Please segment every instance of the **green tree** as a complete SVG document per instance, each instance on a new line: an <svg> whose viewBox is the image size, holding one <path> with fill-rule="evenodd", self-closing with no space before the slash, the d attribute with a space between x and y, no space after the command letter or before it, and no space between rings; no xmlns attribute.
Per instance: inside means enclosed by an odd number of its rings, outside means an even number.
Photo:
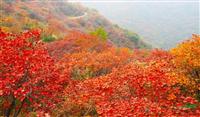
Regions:
<svg viewBox="0 0 200 117"><path fill-rule="evenodd" d="M108 34L103 27L100 27L91 32L89 33L91 34L98 37L104 41L106 41L108 37Z"/></svg>
<svg viewBox="0 0 200 117"><path fill-rule="evenodd" d="M46 34L42 35L42 41L45 42L50 42L55 41L57 37L56 36L52 34L53 35L44 35Z"/></svg>

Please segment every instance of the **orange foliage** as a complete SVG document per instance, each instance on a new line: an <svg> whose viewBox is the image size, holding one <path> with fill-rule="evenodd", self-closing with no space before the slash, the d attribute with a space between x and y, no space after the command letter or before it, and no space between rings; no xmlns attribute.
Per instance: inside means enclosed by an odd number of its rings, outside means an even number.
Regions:
<svg viewBox="0 0 200 117"><path fill-rule="evenodd" d="M194 69L195 68L199 68L200 66L200 36L196 35L193 35L192 39L184 42L180 44L175 48L174 47L171 51L171 53L175 55L176 58L175 63L179 66L185 69L190 70Z"/></svg>
<svg viewBox="0 0 200 117"><path fill-rule="evenodd" d="M196 35L193 35L192 39L184 42L180 44L175 48L173 48L170 52L175 56L174 63L177 67L178 68L178 72L181 73L179 78L178 79L179 83L185 85L185 86L190 89L187 91L191 92L200 90L200 36Z"/></svg>
<svg viewBox="0 0 200 117"><path fill-rule="evenodd" d="M64 62L65 68L70 68L72 73L72 77L77 77L74 79L82 79L106 74L112 71L113 68L118 68L123 66L129 62L130 62L131 54L128 49L124 48L118 49L113 48L109 48L101 52L92 51L94 52L85 51L77 52L78 53L67 54L65 55L62 62Z"/></svg>
<svg viewBox="0 0 200 117"><path fill-rule="evenodd" d="M88 115L109 116L115 117L116 116L198 116L200 113L199 103L198 101L182 92L183 91L182 86L185 86L193 91L199 91L200 55L200 36L193 36L193 39L185 42L170 51L171 52L156 49L154 50L134 50L132 51L126 48L116 48L108 42L102 40L94 36L71 30L63 40L58 40L45 45L47 48L51 56L57 60L57 64L54 66L54 62L43 47L43 45L26 54L29 57L35 57L31 64L37 65L37 71L40 77L36 75L30 77L40 79L44 78L45 83L51 83L44 90L48 90L51 94L44 93L39 93L40 86L34 90L39 95L37 97L45 98L43 105L60 106L62 103L61 107L56 109L56 112L62 113L66 113L67 116L71 115L82 116ZM13 42L14 46L10 46L8 51L2 50L3 53L11 52L10 56L4 55L2 64L13 61L12 55L13 57L18 51L16 47L24 43L32 47L35 44L28 41L22 41L30 38L22 35L16 36L16 40L8 40L3 38L8 34L2 33L2 47L6 48ZM54 75L53 69L55 68L55 77L50 77L57 80L46 81L47 74L42 71L39 72L40 69L47 69L48 73ZM16 61L17 65L21 67L21 63L26 62L27 57L25 56ZM38 49L43 51L44 49L45 53L34 56L30 56ZM3 93L8 90L13 93L17 92L9 87L6 91L2 90L4 97L10 95L10 93ZM65 98L64 103L61 100L61 86L63 89ZM49 102L50 96L56 99L55 101L57 104ZM20 70L14 70L16 76L20 76L22 72L16 73ZM193 109L186 107L187 104L195 106ZM34 32L27 32L31 35L34 35ZM8 57L11 61L3 60ZM7 19L9 23L13 19ZM7 80L3 85L7 86ZM57 91L57 93L51 93L51 91ZM39 34L37 34L37 39L39 39ZM3 45L4 41L8 45ZM22 48L28 52L27 48ZM55 31L53 30L48 32L51 33ZM26 81L30 84L35 83ZM12 68L16 66L7 66ZM41 41L37 40L38 44ZM2 73L2 78L5 76ZM44 65L45 62L48 62Z"/></svg>
<svg viewBox="0 0 200 117"><path fill-rule="evenodd" d="M173 67L169 67L168 61L163 61L162 56L160 58L161 52L154 52L154 58L150 58L150 57L142 62L132 62L117 69L114 69L109 75L94 78L85 80L81 82L75 82L66 89L67 99L66 106L72 103L80 105L93 105L90 107L96 108L97 112L99 116L161 116L180 116L198 115L199 113L198 109L194 110L190 109L184 107L185 104L189 103L193 104L198 103L193 98L189 97L184 97L180 92L178 87L174 87L174 84L172 80L172 76L169 74L173 71Z"/></svg>
<svg viewBox="0 0 200 117"><path fill-rule="evenodd" d="M62 58L64 54L69 53L74 53L84 51L88 52L91 51L101 52L102 51L106 48L112 47L110 46L112 45L106 42L102 41L96 37L94 36L83 33L76 31L70 31L63 40L59 40L54 42L54 43L47 44L47 47L50 53L54 58L58 59Z"/></svg>

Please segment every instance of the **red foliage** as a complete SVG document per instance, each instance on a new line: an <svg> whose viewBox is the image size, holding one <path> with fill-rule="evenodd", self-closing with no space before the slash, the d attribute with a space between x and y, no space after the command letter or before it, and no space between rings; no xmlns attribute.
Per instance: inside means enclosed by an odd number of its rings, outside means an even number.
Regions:
<svg viewBox="0 0 200 117"><path fill-rule="evenodd" d="M59 75L59 72L54 64L54 62L48 54L46 50L44 49L39 37L40 37L40 32L37 30L32 30L18 35L6 33L0 31L0 85L1 83L0 90L0 95L3 102L3 108L7 116L14 108L16 116L21 110L19 109L26 110L31 110L29 109L46 111L54 106L59 100L58 92L61 91L61 86L62 80Z"/></svg>
<svg viewBox="0 0 200 117"><path fill-rule="evenodd" d="M96 37L88 34L83 33L76 31L72 31L67 33L69 34L63 40L59 40L55 42L47 44L47 47L50 53L54 58L58 59L62 58L64 54L68 53L72 53L84 51L95 51L99 52L105 49L106 48L110 47L111 45L107 43L102 41Z"/></svg>
<svg viewBox="0 0 200 117"><path fill-rule="evenodd" d="M66 89L66 93L70 101L76 104L84 104L92 101L95 105L97 112L100 116L161 116L187 116L191 115L198 116L200 113L198 106L195 110L183 107L188 103L193 104L198 102L190 97L184 97L180 92L178 87L174 86L173 78L171 74L173 70L173 67L169 67L168 61L171 57L164 52L160 51L155 51L149 55L155 55L147 57L148 59L140 61L130 63L118 69L113 70L113 72L105 76L86 80L82 82L76 83L72 85ZM164 57L165 59L161 58Z"/></svg>
<svg viewBox="0 0 200 117"><path fill-rule="evenodd" d="M112 117L121 116L196 116L200 115L200 110L199 103L194 98L185 96L181 91L175 80L178 78L177 72L173 62L174 56L165 51L159 50L145 51L147 50L134 50L133 53L129 49L112 47L107 43L89 35L77 32L70 32L65 40L54 42L47 45L49 51L51 52L52 56L59 60L56 65L53 60L49 55L47 51L44 47L39 38L40 34L36 29L19 35L5 33L0 31L0 76L1 80L0 95L1 96L0 101L2 102L5 115L10 115L12 110L15 110L13 115L18 115L21 110L26 111L30 110L35 112L38 111L42 114L56 106L62 104L63 109L57 108L56 112L68 112L66 110L75 105L81 106L79 111L75 109L67 114L72 113L84 113L83 116L88 115L89 111L96 110L99 116L110 116ZM65 96L65 103L61 103L62 96ZM187 105L192 105L196 108L188 108ZM79 80L74 77L83 77L83 79ZM85 107L88 107L85 113Z"/></svg>

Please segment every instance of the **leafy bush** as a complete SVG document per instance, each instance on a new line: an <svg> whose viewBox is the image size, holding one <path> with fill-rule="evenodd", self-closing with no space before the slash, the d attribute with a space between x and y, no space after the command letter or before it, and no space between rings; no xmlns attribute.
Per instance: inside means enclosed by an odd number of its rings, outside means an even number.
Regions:
<svg viewBox="0 0 200 117"><path fill-rule="evenodd" d="M108 37L108 34L103 27L100 27L96 29L92 32L90 34L98 37L104 41L106 41Z"/></svg>
<svg viewBox="0 0 200 117"><path fill-rule="evenodd" d="M31 30L18 35L9 33L5 33L0 31L0 66L0 85L1 83L0 92L0 99L1 107L0 114L4 114L4 116L8 117L12 115L16 117L22 112L43 111L50 111L54 107L56 103L60 102L60 95L62 88L62 84L60 75L59 71L56 66L54 61L49 55L47 51L43 46L43 45L40 41L40 31L36 30Z"/></svg>
<svg viewBox="0 0 200 117"><path fill-rule="evenodd" d="M56 40L56 36L54 35L43 35L42 37L42 41L45 42L51 42Z"/></svg>

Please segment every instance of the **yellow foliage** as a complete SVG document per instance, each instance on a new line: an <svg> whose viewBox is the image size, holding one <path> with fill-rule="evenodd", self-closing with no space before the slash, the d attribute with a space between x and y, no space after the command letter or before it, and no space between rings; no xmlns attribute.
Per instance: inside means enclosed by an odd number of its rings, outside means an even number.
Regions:
<svg viewBox="0 0 200 117"><path fill-rule="evenodd" d="M188 88L188 91L193 92L200 89L200 52L200 36L198 35L193 35L192 39L186 41L180 44L176 47L170 50L170 52L174 55L174 59L173 61L177 68L178 77L177 78L177 82Z"/></svg>
<svg viewBox="0 0 200 117"><path fill-rule="evenodd" d="M200 67L200 36L196 35L193 35L192 39L184 42L180 44L175 48L172 49L171 52L174 56L175 54L176 60L175 58L175 63L181 67L189 69L198 68Z"/></svg>

